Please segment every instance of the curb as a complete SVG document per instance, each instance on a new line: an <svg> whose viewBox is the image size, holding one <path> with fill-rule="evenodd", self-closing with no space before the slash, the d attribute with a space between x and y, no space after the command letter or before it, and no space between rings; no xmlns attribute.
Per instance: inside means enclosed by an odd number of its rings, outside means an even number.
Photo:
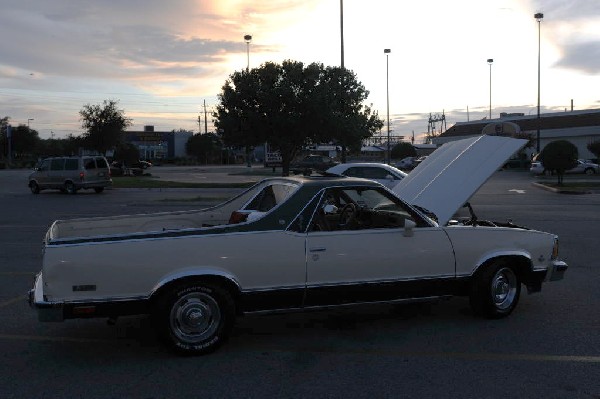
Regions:
<svg viewBox="0 0 600 399"><path fill-rule="evenodd" d="M592 191L571 190L567 189L562 189L548 186L544 184L536 182L532 182L531 184L535 187L537 187L544 190L554 192L554 193L567 194L577 195L584 194L592 194Z"/></svg>

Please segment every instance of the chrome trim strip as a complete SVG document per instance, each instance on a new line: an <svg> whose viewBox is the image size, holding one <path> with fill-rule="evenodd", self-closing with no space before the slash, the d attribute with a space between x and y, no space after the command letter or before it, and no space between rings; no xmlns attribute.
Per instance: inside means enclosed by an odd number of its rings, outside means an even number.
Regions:
<svg viewBox="0 0 600 399"><path fill-rule="evenodd" d="M405 303L410 303L427 302L442 299L448 299L454 297L451 295L441 295L439 296L419 297L399 299L386 301L358 302L342 304L332 305L312 306L293 308L276 309L270 310L248 311L244 312L244 314L254 314L258 315L262 314L285 313L297 312L314 311L337 308L341 308L365 305L390 304Z"/></svg>

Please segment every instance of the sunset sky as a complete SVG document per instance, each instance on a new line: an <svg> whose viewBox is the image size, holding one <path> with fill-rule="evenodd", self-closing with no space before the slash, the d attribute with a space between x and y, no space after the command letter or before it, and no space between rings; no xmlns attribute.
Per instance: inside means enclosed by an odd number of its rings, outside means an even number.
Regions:
<svg viewBox="0 0 600 399"><path fill-rule="evenodd" d="M154 125L156 130L186 129L198 132L198 115L202 114L204 100L210 112L228 75L247 66L247 46L243 38L246 33L253 37L250 47L250 68L268 61L281 62L286 59L340 66L340 0L208 0L0 0L0 117L9 116L13 125L28 124L44 138L81 134L79 111L86 104L99 104L113 98L133 121L132 130L142 130L144 125ZM490 68L486 60L494 58L491 70L493 118L504 112L536 113L537 95L538 24L532 15L537 12L545 13L541 26L541 112L569 110L573 99L575 110L600 108L600 2L596 0L417 0L344 0L344 30L345 68L351 69L370 92L368 101L386 120L386 48L392 49L389 55L389 103L392 134L409 136L426 132L429 113L445 113L449 127L456 122L481 119L489 114Z"/></svg>

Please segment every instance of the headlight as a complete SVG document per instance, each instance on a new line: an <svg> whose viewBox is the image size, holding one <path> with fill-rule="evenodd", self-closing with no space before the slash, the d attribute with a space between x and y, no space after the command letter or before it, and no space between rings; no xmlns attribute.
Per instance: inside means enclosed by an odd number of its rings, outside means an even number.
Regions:
<svg viewBox="0 0 600 399"><path fill-rule="evenodd" d="M558 258L559 246L558 237L555 237L552 252L551 259L554 260Z"/></svg>

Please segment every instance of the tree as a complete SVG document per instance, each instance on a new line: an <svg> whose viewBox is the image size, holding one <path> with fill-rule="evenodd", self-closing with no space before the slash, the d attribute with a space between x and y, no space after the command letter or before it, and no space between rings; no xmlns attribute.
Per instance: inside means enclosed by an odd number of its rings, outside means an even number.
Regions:
<svg viewBox="0 0 600 399"><path fill-rule="evenodd" d="M391 158L396 159L402 159L408 157L416 157L417 153L416 150L412 144L407 142L401 142L393 147L391 151Z"/></svg>
<svg viewBox="0 0 600 399"><path fill-rule="evenodd" d="M207 133L205 134L196 134L189 138L186 144L186 150L189 155L196 157L198 161L205 163L213 162L218 159L221 153L222 146L220 138L215 133Z"/></svg>
<svg viewBox="0 0 600 399"><path fill-rule="evenodd" d="M299 151L307 145L322 142L333 142L345 146L359 146L362 139L375 133L384 124L371 109L362 105L368 93L352 72L338 68L326 68L321 64L315 63L305 66L302 62L284 61L281 65L269 62L249 71L234 72L225 83L219 96L220 103L214 114L216 126L222 134L225 145L243 147L260 145L268 141L270 147L278 150L282 157L283 175L289 174L289 165Z"/></svg>
<svg viewBox="0 0 600 399"><path fill-rule="evenodd" d="M593 153L596 157L596 158L600 158L600 140L596 140L598 141L591 142L587 144L587 147L589 151Z"/></svg>
<svg viewBox="0 0 600 399"><path fill-rule="evenodd" d="M577 146L566 140L559 140L548 143L542 150L539 158L545 169L557 171L558 181L558 185L563 185L563 178L565 171L574 167L577 165L578 153Z"/></svg>
<svg viewBox="0 0 600 399"><path fill-rule="evenodd" d="M125 166L126 165L130 165L134 163L139 161L140 157L140 151L134 144L121 142L115 147L114 160L123 162Z"/></svg>
<svg viewBox="0 0 600 399"><path fill-rule="evenodd" d="M85 146L90 149L95 150L103 154L108 150L116 147L122 141L125 128L131 125L132 119L125 117L124 111L117 108L118 101L112 100L104 100L103 105L84 105L83 109L79 111L82 128L86 130L83 135Z"/></svg>

